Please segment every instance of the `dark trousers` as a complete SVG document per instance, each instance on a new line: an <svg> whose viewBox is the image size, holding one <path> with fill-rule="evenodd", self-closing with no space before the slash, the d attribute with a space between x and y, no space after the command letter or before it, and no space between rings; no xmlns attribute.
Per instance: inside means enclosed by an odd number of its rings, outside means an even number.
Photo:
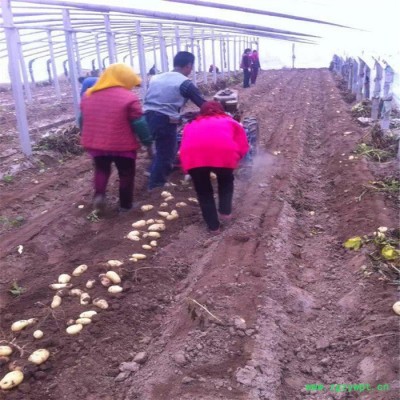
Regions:
<svg viewBox="0 0 400 400"><path fill-rule="evenodd" d="M216 230L220 227L213 189L211 182L210 173L213 172L217 175L218 189L218 195L219 205L218 210L220 214L230 215L232 211L232 202L234 186L234 180L233 169L227 168L200 167L191 169L188 171L193 181L194 187L196 191L203 217L207 225L210 230Z"/></svg>
<svg viewBox="0 0 400 400"><path fill-rule="evenodd" d="M251 73L249 69L245 68L244 70L243 68L244 76L243 87L246 88L250 87L250 83Z"/></svg>
<svg viewBox="0 0 400 400"><path fill-rule="evenodd" d="M94 157L95 171L94 181L95 195L105 195L108 182L111 172L111 168L112 162L115 162L118 171L119 179L119 196L121 208L129 209L132 208L135 171L136 160L131 158L114 156L97 156L99 157Z"/></svg>
<svg viewBox="0 0 400 400"><path fill-rule="evenodd" d="M155 142L155 152L150 169L149 188L150 189L163 186L167 181L168 176L172 171L177 149L177 125L169 123L169 117L158 112L152 111L148 111L145 115L149 128Z"/></svg>
<svg viewBox="0 0 400 400"><path fill-rule="evenodd" d="M256 82L257 77L259 68L252 68L251 71L251 84L255 84Z"/></svg>

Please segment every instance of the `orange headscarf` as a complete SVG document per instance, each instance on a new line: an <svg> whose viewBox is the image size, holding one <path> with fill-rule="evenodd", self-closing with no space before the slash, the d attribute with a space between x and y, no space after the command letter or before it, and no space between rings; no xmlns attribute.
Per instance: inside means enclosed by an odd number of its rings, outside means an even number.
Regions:
<svg viewBox="0 0 400 400"><path fill-rule="evenodd" d="M98 91L112 87L122 87L131 90L132 88L141 84L141 78L130 67L125 64L121 63L116 63L108 66L102 74L94 86L88 89L85 94L89 96L94 92Z"/></svg>

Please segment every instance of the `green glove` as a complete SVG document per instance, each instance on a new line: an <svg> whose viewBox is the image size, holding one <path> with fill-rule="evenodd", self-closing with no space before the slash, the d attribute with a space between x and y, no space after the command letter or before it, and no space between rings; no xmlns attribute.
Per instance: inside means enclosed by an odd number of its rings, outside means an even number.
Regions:
<svg viewBox="0 0 400 400"><path fill-rule="evenodd" d="M131 126L135 135L139 138L140 142L145 146L151 146L153 139L146 121L144 116L143 118L143 116L138 119L134 120L133 119L130 123Z"/></svg>

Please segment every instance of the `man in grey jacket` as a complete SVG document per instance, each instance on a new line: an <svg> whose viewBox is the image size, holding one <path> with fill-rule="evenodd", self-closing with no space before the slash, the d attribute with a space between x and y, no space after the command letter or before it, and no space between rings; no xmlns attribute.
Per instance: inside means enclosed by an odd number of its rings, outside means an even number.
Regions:
<svg viewBox="0 0 400 400"><path fill-rule="evenodd" d="M174 59L174 67L173 71L163 73L154 76L150 81L148 91L145 98L143 107L146 119L155 143L155 154L150 168L149 189L153 189L157 187L162 187L167 181L167 177L171 172L177 149L177 125L180 120L180 112L185 103L190 99L199 107L205 102L197 87L188 78L192 70L195 58L193 53L182 51L177 53Z"/></svg>

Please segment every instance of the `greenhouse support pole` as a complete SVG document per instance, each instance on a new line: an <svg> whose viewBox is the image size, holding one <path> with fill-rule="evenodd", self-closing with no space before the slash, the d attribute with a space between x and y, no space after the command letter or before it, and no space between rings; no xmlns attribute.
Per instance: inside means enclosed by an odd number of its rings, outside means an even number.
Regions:
<svg viewBox="0 0 400 400"><path fill-rule="evenodd" d="M227 66L228 78L232 77L231 76L230 59L230 36L228 36L227 39L226 43L227 43L226 49L227 51Z"/></svg>
<svg viewBox="0 0 400 400"><path fill-rule="evenodd" d="M171 70L173 67L173 61L176 53L175 50L175 46L173 37L171 40L171 58L172 62L171 60L172 67Z"/></svg>
<svg viewBox="0 0 400 400"><path fill-rule="evenodd" d="M83 75L82 70L80 55L79 49L78 45L77 34L75 31L73 34L73 38L74 48L76 56L76 65L78 76L82 76Z"/></svg>
<svg viewBox="0 0 400 400"><path fill-rule="evenodd" d="M355 60L353 60L353 78L352 89L352 93L355 94L357 93L358 77L358 62Z"/></svg>
<svg viewBox="0 0 400 400"><path fill-rule="evenodd" d="M202 56L201 51L200 40L198 39L196 40L197 54L197 58L198 72L202 72Z"/></svg>
<svg viewBox="0 0 400 400"><path fill-rule="evenodd" d="M133 69L133 58L132 43L132 39L130 35L128 37L129 55L129 59L130 65Z"/></svg>
<svg viewBox="0 0 400 400"><path fill-rule="evenodd" d="M234 64L233 71L236 75L238 71L239 62L237 60L237 51L236 36L234 36L233 41L233 62Z"/></svg>
<svg viewBox="0 0 400 400"><path fill-rule="evenodd" d="M190 29L190 39L191 51L193 55L195 54L194 47L194 30L192 26ZM193 77L193 81L194 85L197 85L197 75L196 64L194 61L192 71Z"/></svg>
<svg viewBox="0 0 400 400"><path fill-rule="evenodd" d="M116 33L112 33L113 48L114 52L114 57L116 64L118 61L118 50L117 46Z"/></svg>
<svg viewBox="0 0 400 400"><path fill-rule="evenodd" d="M80 115L80 109L79 105L80 101L80 92L78 86L78 78L76 68L75 56L74 52L73 43L73 34L71 30L71 26L70 15L69 10L63 8L63 22L65 33L65 40L66 44L68 61L69 69L69 77L72 88L73 102L73 106L76 119L76 123L78 123L79 113Z"/></svg>
<svg viewBox="0 0 400 400"><path fill-rule="evenodd" d="M25 60L23 56L22 45L20 37L19 32L20 31L16 30L18 39L18 52L23 81L25 94L26 98L29 103L32 101L32 96L31 89L29 81L28 76Z"/></svg>
<svg viewBox="0 0 400 400"><path fill-rule="evenodd" d="M295 58L296 60L295 51L295 43L292 43L292 69L296 68L295 67Z"/></svg>
<svg viewBox="0 0 400 400"><path fill-rule="evenodd" d="M162 72L166 72L168 71L168 67L166 49L166 44L165 39L163 35L162 26L161 24L158 24L158 32L159 38L160 52L161 64Z"/></svg>
<svg viewBox="0 0 400 400"><path fill-rule="evenodd" d="M376 77L375 75L373 94L372 98L371 111L371 117L372 121L376 121L378 118L379 108L381 89L382 72L382 68L380 64L375 59L375 65L374 65L376 72Z"/></svg>
<svg viewBox="0 0 400 400"><path fill-rule="evenodd" d="M224 42L223 37L221 34L219 42L220 52L220 66L221 76L223 80L225 76L224 69Z"/></svg>
<svg viewBox="0 0 400 400"><path fill-rule="evenodd" d="M175 29L175 36L176 42L177 52L181 51L181 43L180 39L179 26L176 26Z"/></svg>
<svg viewBox="0 0 400 400"><path fill-rule="evenodd" d="M54 51L52 39L52 35L50 30L47 31L48 38L49 50L51 61L52 71L53 75L54 89L55 87L56 96L59 101L61 100L61 92L58 77L55 58L54 55Z"/></svg>
<svg viewBox="0 0 400 400"><path fill-rule="evenodd" d="M143 37L141 33L141 28L140 21L136 21L137 46L140 71L141 76L142 80L142 92L143 96L145 95L147 88L147 80L146 65L145 54L144 41Z"/></svg>
<svg viewBox="0 0 400 400"><path fill-rule="evenodd" d="M99 75L101 74L102 70L102 66L101 53L100 49L99 34L96 34L95 37L95 39L96 52L98 67L99 71Z"/></svg>
<svg viewBox="0 0 400 400"><path fill-rule="evenodd" d="M1 7L7 46L9 58L9 65L10 79L12 83L12 91L14 100L20 144L23 152L26 156L30 156L32 153L32 149L30 141L26 109L20 73L20 68L18 56L18 33L13 24L13 18L11 8L10 0L1 0Z"/></svg>
<svg viewBox="0 0 400 400"><path fill-rule="evenodd" d="M393 95L391 87L394 79L394 72L390 65L386 65L384 72L384 77L383 96L382 101L383 99L383 106L380 124L382 130L388 130L390 125L390 117L392 109L392 103Z"/></svg>
<svg viewBox="0 0 400 400"><path fill-rule="evenodd" d="M115 55L114 42L113 35L111 29L110 17L107 13L105 16L104 14L104 21L107 39L108 52L109 58L109 63L111 64L115 63Z"/></svg>
<svg viewBox="0 0 400 400"><path fill-rule="evenodd" d="M216 65L215 56L215 40L214 31L213 29L211 34L212 46L212 55L213 75L213 83L216 83L217 81Z"/></svg>
<svg viewBox="0 0 400 400"><path fill-rule="evenodd" d="M157 69L157 59L156 42L156 38L154 37L152 37L153 51L153 63L156 67Z"/></svg>
<svg viewBox="0 0 400 400"><path fill-rule="evenodd" d="M202 50L203 68L203 78L204 84L207 84L208 78L207 62L206 58L205 39L205 34L203 29L201 35L202 36L202 40L201 38L202 44Z"/></svg>
<svg viewBox="0 0 400 400"><path fill-rule="evenodd" d="M361 101L363 97L363 85L365 64L364 63L362 60L360 60L358 74L357 94L357 101Z"/></svg>

